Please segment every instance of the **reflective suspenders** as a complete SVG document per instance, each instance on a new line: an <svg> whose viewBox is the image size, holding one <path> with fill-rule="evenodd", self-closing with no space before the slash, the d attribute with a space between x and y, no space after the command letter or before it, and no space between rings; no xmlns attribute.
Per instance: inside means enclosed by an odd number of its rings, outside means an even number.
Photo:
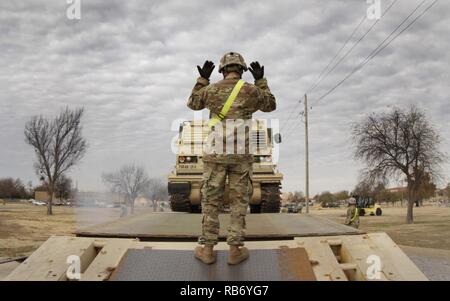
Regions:
<svg viewBox="0 0 450 301"><path fill-rule="evenodd" d="M215 116L209 120L208 126L211 128L217 124L217 123L222 121L226 116L230 108L236 99L241 89L245 82L244 80L239 80L236 84L228 98L226 102L222 108L221 111L218 116Z"/></svg>

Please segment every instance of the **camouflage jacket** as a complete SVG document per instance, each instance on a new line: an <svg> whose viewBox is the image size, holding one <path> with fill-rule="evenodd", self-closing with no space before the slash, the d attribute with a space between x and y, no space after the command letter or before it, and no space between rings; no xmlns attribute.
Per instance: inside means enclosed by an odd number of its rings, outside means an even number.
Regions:
<svg viewBox="0 0 450 301"><path fill-rule="evenodd" d="M265 112L270 112L276 110L276 101L267 84L267 80L264 78L257 81L253 84L245 83L222 123L225 128L226 120L251 120L253 113L259 110ZM230 77L210 85L208 80L200 77L194 87L187 105L193 110L209 109L210 113L210 117L218 115L239 79L236 77L230 78ZM205 154L203 158L205 162L229 163L252 162L254 156L247 151L245 154ZM246 148L248 151L249 140L247 135L245 139Z"/></svg>
<svg viewBox="0 0 450 301"><path fill-rule="evenodd" d="M359 212L358 208L354 207L349 207L347 210L347 215L345 223L345 225L354 226L352 227L358 228L359 226Z"/></svg>

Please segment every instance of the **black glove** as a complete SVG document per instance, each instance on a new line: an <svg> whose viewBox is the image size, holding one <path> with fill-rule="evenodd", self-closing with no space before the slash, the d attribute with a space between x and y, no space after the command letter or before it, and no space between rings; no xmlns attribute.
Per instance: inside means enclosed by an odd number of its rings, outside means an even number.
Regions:
<svg viewBox="0 0 450 301"><path fill-rule="evenodd" d="M215 67L214 63L210 61L205 61L205 62L202 68L199 66L197 66L198 71L201 77L209 80L210 77Z"/></svg>
<svg viewBox="0 0 450 301"><path fill-rule="evenodd" d="M264 66L260 66L259 62L252 62L250 65L249 71L251 72L255 80L256 81L263 78L264 76Z"/></svg>

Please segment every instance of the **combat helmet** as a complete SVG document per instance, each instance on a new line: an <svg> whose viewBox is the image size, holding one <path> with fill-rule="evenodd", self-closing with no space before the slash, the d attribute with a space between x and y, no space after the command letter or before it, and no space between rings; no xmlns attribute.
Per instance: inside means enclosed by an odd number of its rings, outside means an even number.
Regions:
<svg viewBox="0 0 450 301"><path fill-rule="evenodd" d="M234 52L230 52L228 53L227 53L221 58L219 66L219 73L222 73L225 67L235 65L242 67L244 71L248 71L248 68L244 59L239 53Z"/></svg>

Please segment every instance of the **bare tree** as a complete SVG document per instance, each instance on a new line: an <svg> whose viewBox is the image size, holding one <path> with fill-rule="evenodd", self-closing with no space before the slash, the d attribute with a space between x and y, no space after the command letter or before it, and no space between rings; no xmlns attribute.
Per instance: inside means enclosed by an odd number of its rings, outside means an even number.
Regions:
<svg viewBox="0 0 450 301"><path fill-rule="evenodd" d="M450 199L450 184L449 182L444 190L444 196L449 199Z"/></svg>
<svg viewBox="0 0 450 301"><path fill-rule="evenodd" d="M17 199L30 197L23 182L19 179L7 178L3 178L5 179L0 179L0 198L3 198L4 200L9 199Z"/></svg>
<svg viewBox="0 0 450 301"><path fill-rule="evenodd" d="M61 199L65 199L66 200L70 197L73 190L72 180L64 175L62 175L58 180L56 183L55 188L55 196Z"/></svg>
<svg viewBox="0 0 450 301"><path fill-rule="evenodd" d="M349 192L345 190L344 190L334 193L335 199L339 201L347 200L350 196L349 197Z"/></svg>
<svg viewBox="0 0 450 301"><path fill-rule="evenodd" d="M379 200L378 199L379 194L383 192L387 183L384 182L377 178L369 176L371 175L367 173L365 175L363 172L362 176L351 194L364 197L370 197L375 200Z"/></svg>
<svg viewBox="0 0 450 301"><path fill-rule="evenodd" d="M413 208L415 200L425 175L435 178L440 177L439 168L445 157L438 149L441 139L434 128L428 121L424 113L413 105L407 110L402 110L398 108L393 108L388 112L370 115L366 120L354 126L353 133L354 141L356 146L355 157L365 162L367 167L363 172L367 178L377 181L385 182L390 178L401 178L406 179L408 191L408 201L406 223L413 223Z"/></svg>
<svg viewBox="0 0 450 301"><path fill-rule="evenodd" d="M130 164L122 166L119 171L108 173L104 173L102 176L104 182L110 187L112 192L121 194L124 198L126 206L130 208L132 213L134 213L134 207L135 199L140 196L144 195L150 185L150 181L146 172L143 167L136 166L135 164Z"/></svg>
<svg viewBox="0 0 450 301"><path fill-rule="evenodd" d="M159 202L166 200L168 197L167 187L163 182L161 179L149 179L149 184L145 193L145 196L152 202L153 210L157 212L157 207Z"/></svg>
<svg viewBox="0 0 450 301"><path fill-rule="evenodd" d="M434 196L436 191L436 184L434 184L429 174L425 173L426 174L421 175L421 181L418 185L416 192L415 196L414 194L416 207L418 207L422 205L423 204L423 200L428 199Z"/></svg>
<svg viewBox="0 0 450 301"><path fill-rule="evenodd" d="M335 203L336 202L336 198L334 194L333 194L329 191L323 191L319 196L319 201L321 202L321 206L324 207L326 207L330 205Z"/></svg>
<svg viewBox="0 0 450 301"><path fill-rule="evenodd" d="M82 136L82 131L81 120L83 113L83 108L71 110L67 107L53 120L49 120L41 115L33 117L25 126L25 134L26 142L34 148L37 157L37 161L34 166L38 174L43 182L47 183L47 190L49 194L49 200L47 206L47 215L53 214L52 209L53 195L55 191L55 186L61 176L80 161L86 152L87 146L86 140Z"/></svg>

